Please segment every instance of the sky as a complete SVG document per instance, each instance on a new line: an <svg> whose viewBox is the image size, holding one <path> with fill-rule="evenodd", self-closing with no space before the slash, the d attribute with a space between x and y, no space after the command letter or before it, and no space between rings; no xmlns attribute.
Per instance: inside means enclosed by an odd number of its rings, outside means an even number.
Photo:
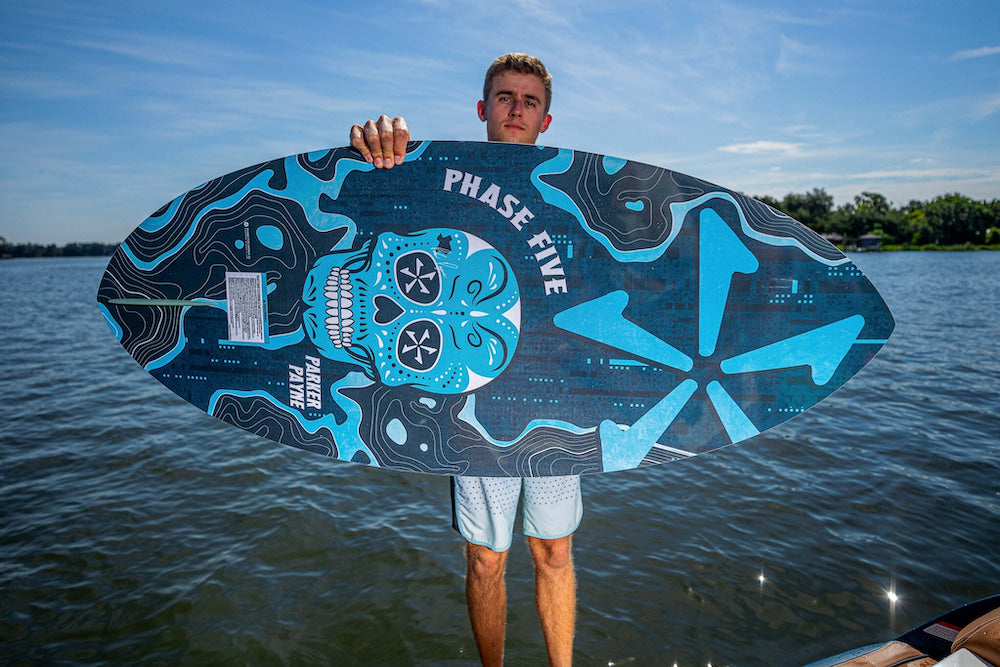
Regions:
<svg viewBox="0 0 1000 667"><path fill-rule="evenodd" d="M383 114L405 116L414 139L484 140L486 129L475 114L485 69L500 53L526 51L543 59L554 78L553 123L538 143L638 160L682 172L757 197L825 189L840 206L864 191L881 193L897 206L956 192L980 200L1000 199L1000 3L995 0L750 1L696 0L521 0L281 1L31 1L0 5L0 236L13 243L119 242L147 216L180 194L214 177L272 158L347 144L349 125Z"/></svg>

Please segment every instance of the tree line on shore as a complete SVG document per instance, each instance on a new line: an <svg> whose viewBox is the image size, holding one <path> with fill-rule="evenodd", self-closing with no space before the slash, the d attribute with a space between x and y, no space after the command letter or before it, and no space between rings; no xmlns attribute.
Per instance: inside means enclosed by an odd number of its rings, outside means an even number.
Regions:
<svg viewBox="0 0 1000 667"><path fill-rule="evenodd" d="M30 243L23 243L15 244L9 243L0 235L0 257L7 258L73 257L96 256L110 256L119 245L94 242L88 243L72 243L62 246L51 244L46 245Z"/></svg>
<svg viewBox="0 0 1000 667"><path fill-rule="evenodd" d="M1000 200L977 201L958 194L942 195L928 202L914 201L896 208L882 194L867 192L855 196L853 201L835 208L833 197L824 190L818 188L806 193L790 193L780 200L765 195L757 198L797 220L842 246L853 247L863 235L877 235L883 247L915 248L1000 246ZM0 258L110 256L119 245L97 242L68 244L63 246L26 243L12 244L0 235Z"/></svg>
<svg viewBox="0 0 1000 667"><path fill-rule="evenodd" d="M780 200L768 197L758 198L840 244L851 246L864 235L879 236L883 247L917 248L926 247L972 247L1000 245L1000 200L995 199L991 202L973 200L959 194L942 195L928 202L912 201L902 207L895 207L881 194L866 192L856 196L852 202L834 208L833 197L820 188L804 194L790 193Z"/></svg>

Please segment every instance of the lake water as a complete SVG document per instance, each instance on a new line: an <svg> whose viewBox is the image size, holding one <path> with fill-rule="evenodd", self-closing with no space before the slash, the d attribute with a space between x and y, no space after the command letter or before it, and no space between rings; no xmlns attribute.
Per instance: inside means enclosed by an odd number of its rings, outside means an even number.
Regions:
<svg viewBox="0 0 1000 667"><path fill-rule="evenodd" d="M145 374L118 345L98 312L94 298L106 259L0 261L0 326L5 340L0 381L0 664L475 665L478 660L465 612L461 540L451 530L446 478L386 472L336 462L250 436L196 411ZM684 462L584 479L585 517L575 539L579 599L577 665L796 665L889 637L948 608L1000 591L1000 253L871 253L853 258L879 288L897 319L897 330L881 354L842 389L812 410L744 444ZM530 561L524 542L517 538L509 563L508 665L544 665L544 646L534 609Z"/></svg>

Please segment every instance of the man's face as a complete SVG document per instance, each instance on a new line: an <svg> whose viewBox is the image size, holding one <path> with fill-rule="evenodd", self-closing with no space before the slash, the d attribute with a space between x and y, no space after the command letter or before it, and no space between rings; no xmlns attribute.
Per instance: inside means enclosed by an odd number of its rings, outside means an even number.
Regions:
<svg viewBox="0 0 1000 667"><path fill-rule="evenodd" d="M551 116L545 112L545 89L542 80L536 75L507 71L493 78L489 99L478 102L478 111L480 119L487 123L487 137L489 141L530 144L535 143L538 135L546 130L551 120Z"/></svg>

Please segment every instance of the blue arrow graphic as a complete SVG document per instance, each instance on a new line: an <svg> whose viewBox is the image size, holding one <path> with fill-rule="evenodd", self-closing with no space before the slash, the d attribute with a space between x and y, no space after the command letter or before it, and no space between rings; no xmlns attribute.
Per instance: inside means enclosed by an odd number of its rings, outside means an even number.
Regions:
<svg viewBox="0 0 1000 667"><path fill-rule="evenodd" d="M759 430L720 383L712 380L705 389L732 443L744 440L759 434Z"/></svg>
<svg viewBox="0 0 1000 667"><path fill-rule="evenodd" d="M719 366L726 375L806 366L810 367L813 383L824 386L831 378L856 341L865 324L865 318L860 315L855 315L810 331L725 360Z"/></svg>
<svg viewBox="0 0 1000 667"><path fill-rule="evenodd" d="M697 389L697 383L690 378L682 382L635 423L623 430L619 425L610 420L604 420L599 427L604 471L622 470L637 467L649 452L659 437L666 431Z"/></svg>
<svg viewBox="0 0 1000 667"><path fill-rule="evenodd" d="M759 261L745 246L724 220L713 209L705 209L700 213L699 240L699 354L704 357L711 356L715 350L731 285L733 275L737 273L748 274L754 273L759 267Z"/></svg>
<svg viewBox="0 0 1000 667"><path fill-rule="evenodd" d="M659 365L687 372L694 368L692 359L669 344L625 318L623 312L628 303L628 294L623 291L616 291L570 308L555 315L553 321L557 327L586 338L635 355Z"/></svg>

